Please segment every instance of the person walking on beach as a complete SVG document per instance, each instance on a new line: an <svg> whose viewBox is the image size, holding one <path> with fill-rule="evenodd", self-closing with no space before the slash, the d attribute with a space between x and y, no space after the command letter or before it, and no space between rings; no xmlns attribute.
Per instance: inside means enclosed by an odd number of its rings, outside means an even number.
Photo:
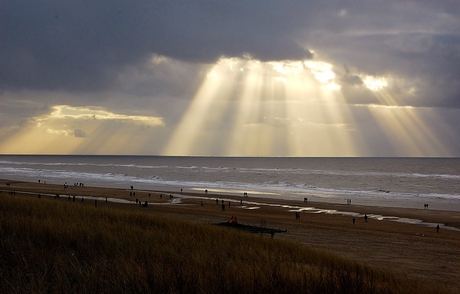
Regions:
<svg viewBox="0 0 460 294"><path fill-rule="evenodd" d="M367 213L366 215L365 213L364 219L367 224L368 218Z"/></svg>
<svg viewBox="0 0 460 294"><path fill-rule="evenodd" d="M438 232L439 234L440 228L439 223L436 227L437 234Z"/></svg>

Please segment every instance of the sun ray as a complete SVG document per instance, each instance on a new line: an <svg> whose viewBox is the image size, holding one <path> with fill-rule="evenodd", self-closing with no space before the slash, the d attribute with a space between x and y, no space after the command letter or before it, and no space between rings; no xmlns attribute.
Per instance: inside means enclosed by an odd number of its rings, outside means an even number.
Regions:
<svg viewBox="0 0 460 294"><path fill-rule="evenodd" d="M233 70L236 60L222 60L211 68L205 78L202 84L195 95L177 127L163 150L163 155L199 155L198 153L206 154L206 144L213 144L206 140L206 133L211 134L210 130L214 128L213 124L221 122L221 116L228 103L228 98L231 94L234 88L235 78L238 72ZM206 128L210 129L207 132Z"/></svg>
<svg viewBox="0 0 460 294"><path fill-rule="evenodd" d="M229 135L229 141L226 148L226 154L232 155L245 154L256 154L258 153L253 151L258 149L257 142L259 141L253 136L259 132L254 130L257 124L259 114L262 95L261 94L264 83L263 75L261 73L261 64L257 61L252 61L249 67L247 66L241 92L234 103L236 104L236 110L233 118L232 125Z"/></svg>
<svg viewBox="0 0 460 294"><path fill-rule="evenodd" d="M420 117L424 109L417 109L412 107L398 106L388 106L372 105L368 107L370 112L375 118L375 122L379 124L390 145L393 147L394 152L400 156L427 156L430 154L437 154L441 156L448 156L450 151L440 144L440 140L437 137Z"/></svg>
<svg viewBox="0 0 460 294"><path fill-rule="evenodd" d="M220 133L219 142L225 155L241 155L268 156L278 155L297 156L322 155L357 156L358 152L352 136L355 130L349 126L354 124L353 118L345 103L339 87L335 82L335 75L330 64L323 62L286 61L282 62L263 62L250 59L223 59L211 68L164 150L164 155L179 154L191 155L197 152L199 143L204 140L203 127L208 126L212 131L212 126L230 118L228 129ZM231 91L236 86L239 90Z"/></svg>

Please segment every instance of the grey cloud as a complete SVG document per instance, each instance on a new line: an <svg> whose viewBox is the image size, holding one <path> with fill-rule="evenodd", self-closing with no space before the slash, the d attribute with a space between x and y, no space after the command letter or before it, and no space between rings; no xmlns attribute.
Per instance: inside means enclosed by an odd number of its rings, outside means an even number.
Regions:
<svg viewBox="0 0 460 294"><path fill-rule="evenodd" d="M432 49L434 45L434 41L432 35L422 34L412 34L410 35L397 35L388 39L384 41L385 45L398 51L409 53L424 53Z"/></svg>
<svg viewBox="0 0 460 294"><path fill-rule="evenodd" d="M342 77L341 80L344 83L352 85L359 85L363 84L362 80L359 76L353 75L349 75Z"/></svg>
<svg viewBox="0 0 460 294"><path fill-rule="evenodd" d="M74 136L79 138L83 138L87 137L87 133L84 130L80 129L75 129L73 132Z"/></svg>
<svg viewBox="0 0 460 294"><path fill-rule="evenodd" d="M6 94L2 94L0 97L0 126L20 126L28 123L28 120L32 117L39 116L49 112L50 109L46 105L28 100L22 99L16 96L10 97L6 97Z"/></svg>
<svg viewBox="0 0 460 294"><path fill-rule="evenodd" d="M278 2L262 2L256 1L251 4L235 2L165 2L138 0L128 2L122 1L55 1L12 1L3 4L0 14L2 33L2 52L0 59L0 89L61 89L87 91L110 87L117 74L124 66L142 63L154 53L168 56L181 60L201 62L212 62L221 56L239 56L243 54L249 54L261 59L311 58L311 53L298 45L291 35L291 18L285 17L290 13L299 14L291 4L283 14L273 13L272 9L282 8Z"/></svg>

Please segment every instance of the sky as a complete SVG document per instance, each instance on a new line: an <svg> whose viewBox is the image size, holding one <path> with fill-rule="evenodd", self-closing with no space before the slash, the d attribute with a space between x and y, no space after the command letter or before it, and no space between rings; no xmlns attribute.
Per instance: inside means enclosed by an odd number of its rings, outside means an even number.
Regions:
<svg viewBox="0 0 460 294"><path fill-rule="evenodd" d="M460 157L460 6L457 1L358 1L273 1L267 0L233 1L75 0L0 0L0 154L91 154L207 156L303 156Z"/></svg>

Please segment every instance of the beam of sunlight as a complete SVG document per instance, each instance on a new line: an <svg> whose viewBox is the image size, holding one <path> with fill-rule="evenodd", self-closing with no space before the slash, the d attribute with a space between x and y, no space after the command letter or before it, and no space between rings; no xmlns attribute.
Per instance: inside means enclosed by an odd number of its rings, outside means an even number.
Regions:
<svg viewBox="0 0 460 294"><path fill-rule="evenodd" d="M435 135L427 124L420 117L424 110L411 107L397 106L391 106L371 105L366 106L374 117L377 124L379 124L392 148L398 156L430 156L430 154L436 154L436 156L450 156L451 152L441 144L442 141Z"/></svg>
<svg viewBox="0 0 460 294"><path fill-rule="evenodd" d="M421 117L420 110L401 106L403 100L390 91L390 82L397 77L357 75L364 83L352 85L368 92L367 101L375 104L349 105L341 89L343 80L334 73L332 64L318 60L266 62L246 58L242 59L234 58L222 58L210 69L163 151L164 155L207 155L211 149L214 155L255 156L352 156L390 154L397 156L426 156L430 154L448 155L450 151L441 144L437 136ZM357 115L361 121L356 121Z"/></svg>
<svg viewBox="0 0 460 294"><path fill-rule="evenodd" d="M227 106L229 97L233 94L237 82L235 78L240 70L238 67L238 60L232 59L223 59L213 66L209 71L183 116L178 126L174 131L169 141L166 145L163 152L164 155L195 155L198 153L205 155L209 145L213 143L206 139L206 136L212 134L216 124L221 123L222 114Z"/></svg>
<svg viewBox="0 0 460 294"><path fill-rule="evenodd" d="M229 127L220 131L219 142L222 146L219 155L271 156L275 155L290 156L338 156L358 156L357 149L351 136L355 130L349 126L354 124L353 118L346 106L330 64L323 62L300 61L264 62L250 59L223 58L209 70L200 87L164 149L163 155L200 155L204 152L203 143L212 144L203 132L204 126L211 126L225 122Z"/></svg>
<svg viewBox="0 0 460 294"><path fill-rule="evenodd" d="M236 99L235 104L236 112L240 115L234 115L228 141L226 149L226 154L236 156L240 154L250 154L248 155L260 154L258 145L260 142L257 137L260 127L258 121L262 96L261 94L263 89L264 79L261 73L261 63L256 61L247 67L241 92Z"/></svg>

